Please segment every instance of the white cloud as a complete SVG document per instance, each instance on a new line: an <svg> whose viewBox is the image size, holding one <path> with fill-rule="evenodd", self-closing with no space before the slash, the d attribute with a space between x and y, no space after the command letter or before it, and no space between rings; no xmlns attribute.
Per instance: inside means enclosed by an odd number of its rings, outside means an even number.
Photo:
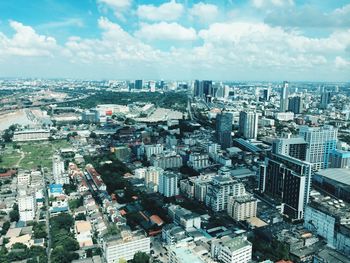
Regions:
<svg viewBox="0 0 350 263"><path fill-rule="evenodd" d="M186 28L174 22L170 23L164 22L154 24L150 24L142 23L140 29L135 34L138 38L149 40L163 40L188 41L192 41L196 39L196 31L192 28Z"/></svg>
<svg viewBox="0 0 350 263"><path fill-rule="evenodd" d="M84 25L84 23L82 19L78 18L69 18L67 19L66 19L59 21L50 22L42 24L36 27L38 29L42 29L40 30L47 29L52 29L66 27L83 27Z"/></svg>
<svg viewBox="0 0 350 263"><path fill-rule="evenodd" d="M347 60L339 56L338 55L335 59L334 63L335 63L336 68L341 69L350 69L350 61Z"/></svg>
<svg viewBox="0 0 350 263"><path fill-rule="evenodd" d="M37 34L32 27L23 25L23 24L16 21L10 21L10 25L13 30L15 30L15 34L10 38L0 33L0 55L5 55L28 56L52 56L54 51L58 49L55 38Z"/></svg>
<svg viewBox="0 0 350 263"><path fill-rule="evenodd" d="M278 7L290 6L294 5L294 0L252 0L252 5L256 8L261 8Z"/></svg>
<svg viewBox="0 0 350 263"><path fill-rule="evenodd" d="M130 8L132 4L132 0L97 0L100 5L104 5L108 7L113 10L114 14L117 18L122 20L126 20L126 19L124 15L126 11Z"/></svg>
<svg viewBox="0 0 350 263"><path fill-rule="evenodd" d="M82 39L78 37L70 38L66 45L65 53L70 57L71 61L76 62L81 61L85 63L106 63L111 64L123 61L125 62L130 61L140 61L138 62L157 60L162 53L143 43L129 34L129 33L124 30L117 24L112 22L106 18L101 17L98 21L98 25L102 31L102 39Z"/></svg>
<svg viewBox="0 0 350 263"><path fill-rule="evenodd" d="M105 4L111 7L111 8L120 9L129 8L131 6L132 0L98 0L98 2Z"/></svg>
<svg viewBox="0 0 350 263"><path fill-rule="evenodd" d="M198 19L202 22L210 22L214 21L217 17L219 13L218 7L216 5L203 3L204 2L200 2L198 3L193 5L193 6L189 11L190 16L194 18Z"/></svg>
<svg viewBox="0 0 350 263"><path fill-rule="evenodd" d="M141 19L153 21L175 21L180 18L184 10L184 8L182 4L178 3L174 0L172 0L169 2L164 3L159 6L149 5L139 5L137 9L137 14Z"/></svg>

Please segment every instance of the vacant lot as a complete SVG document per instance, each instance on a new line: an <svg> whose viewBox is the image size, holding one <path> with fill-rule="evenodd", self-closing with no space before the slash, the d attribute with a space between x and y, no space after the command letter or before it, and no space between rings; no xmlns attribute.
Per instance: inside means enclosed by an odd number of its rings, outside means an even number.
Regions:
<svg viewBox="0 0 350 263"><path fill-rule="evenodd" d="M0 167L7 168L17 168L30 169L35 168L39 166L51 168L52 166L52 156L55 151L61 148L69 147L70 145L68 141L62 140L56 141L35 142L19 143L16 144L21 148L17 149L13 149L13 144L7 144L4 151L2 155L2 162L0 163Z"/></svg>

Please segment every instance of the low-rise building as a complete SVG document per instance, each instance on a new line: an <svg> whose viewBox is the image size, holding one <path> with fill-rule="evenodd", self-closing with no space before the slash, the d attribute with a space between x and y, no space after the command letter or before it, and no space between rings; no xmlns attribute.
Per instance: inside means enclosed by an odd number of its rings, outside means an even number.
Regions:
<svg viewBox="0 0 350 263"><path fill-rule="evenodd" d="M132 232L129 230L124 230L126 231L121 231L120 235L108 238L103 241L103 247L104 257L107 263L118 263L122 260L131 260L136 252L143 252L149 254L150 252L150 238L146 237L142 234L138 232Z"/></svg>
<svg viewBox="0 0 350 263"><path fill-rule="evenodd" d="M233 237L227 236L220 238L212 240L211 245L211 254L212 258L217 260L223 263L247 263L251 261L252 257L252 244L247 240L246 236L242 235L242 236Z"/></svg>

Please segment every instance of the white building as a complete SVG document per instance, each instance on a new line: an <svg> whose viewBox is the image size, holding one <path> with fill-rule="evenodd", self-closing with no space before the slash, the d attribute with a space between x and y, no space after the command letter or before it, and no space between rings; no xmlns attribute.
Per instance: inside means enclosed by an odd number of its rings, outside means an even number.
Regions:
<svg viewBox="0 0 350 263"><path fill-rule="evenodd" d="M164 171L162 168L158 167L156 167L150 166L149 168L148 166L145 177L145 181L147 186L154 185L156 189L154 190L158 191L159 183L159 179L161 175Z"/></svg>
<svg viewBox="0 0 350 263"><path fill-rule="evenodd" d="M324 169L328 168L329 164L330 155L336 148L337 143L338 129L333 127L334 126L314 127L302 126L299 131L299 135L304 138L304 140L308 143L308 147L306 157L306 161L312 163L315 170Z"/></svg>
<svg viewBox="0 0 350 263"><path fill-rule="evenodd" d="M141 179L145 178L146 176L147 169L145 168L139 168L134 170L134 174L136 178Z"/></svg>
<svg viewBox="0 0 350 263"><path fill-rule="evenodd" d="M294 113L292 112L277 112L279 113L275 113L275 119L279 120L280 121L290 121L294 119Z"/></svg>
<svg viewBox="0 0 350 263"><path fill-rule="evenodd" d="M18 206L20 221L24 221L25 222L34 220L36 211L36 200L34 195L32 194L27 194L25 191L21 190L19 192L18 202Z"/></svg>
<svg viewBox="0 0 350 263"><path fill-rule="evenodd" d="M247 263L251 261L252 257L252 244L247 240L246 236L238 236L233 238L229 236L225 236L219 239L214 239L211 244L211 256L220 262L225 263Z"/></svg>
<svg viewBox="0 0 350 263"><path fill-rule="evenodd" d="M249 219L253 217L256 217L257 209L257 200L251 195L243 195L245 196L233 197L234 196L229 197L228 205L227 210L228 214L235 220L237 221L241 221Z"/></svg>
<svg viewBox="0 0 350 263"><path fill-rule="evenodd" d="M194 169L201 169L205 168L209 166L209 158L208 154L204 153L191 153L189 156L188 166L193 168Z"/></svg>
<svg viewBox="0 0 350 263"><path fill-rule="evenodd" d="M159 182L159 192L166 197L170 197L175 196L179 194L178 180L179 178L178 174L177 174L170 172L164 172L164 173L160 175Z"/></svg>
<svg viewBox="0 0 350 263"><path fill-rule="evenodd" d="M258 114L255 112L248 112L242 111L241 113L240 111L239 122L239 130L240 134L247 139L255 139L257 138L258 130Z"/></svg>
<svg viewBox="0 0 350 263"><path fill-rule="evenodd" d="M107 263L118 263L122 260L131 260L137 252L144 252L148 254L150 253L150 238L136 232L126 231L122 231L120 237L113 237L104 241L103 243L104 257Z"/></svg>
<svg viewBox="0 0 350 263"><path fill-rule="evenodd" d="M64 162L60 156L58 155L54 155L53 158L53 174L54 180L56 184L69 184L69 177L67 173L65 173Z"/></svg>
<svg viewBox="0 0 350 263"><path fill-rule="evenodd" d="M149 160L152 155L157 155L161 153L163 153L164 146L161 144L157 144L153 145L145 145L144 147L146 156L148 160Z"/></svg>
<svg viewBox="0 0 350 263"><path fill-rule="evenodd" d="M207 206L211 208L214 212L223 211L227 210L228 201L230 196L235 196L233 197L241 196L246 194L245 188L243 184L235 180L230 176L215 176L210 184L209 184L205 201Z"/></svg>
<svg viewBox="0 0 350 263"><path fill-rule="evenodd" d="M21 131L16 131L14 132L13 141L27 141L44 140L48 140L50 136L50 131L48 130L25 130Z"/></svg>
<svg viewBox="0 0 350 263"><path fill-rule="evenodd" d="M30 173L22 171L19 171L17 177L17 182L19 186L26 186L30 184L30 180L31 178Z"/></svg>

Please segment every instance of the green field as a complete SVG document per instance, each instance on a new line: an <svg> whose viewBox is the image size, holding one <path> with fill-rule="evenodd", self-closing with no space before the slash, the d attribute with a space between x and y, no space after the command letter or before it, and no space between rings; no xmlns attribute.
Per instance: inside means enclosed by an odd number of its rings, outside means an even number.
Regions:
<svg viewBox="0 0 350 263"><path fill-rule="evenodd" d="M69 147L71 145L65 140L56 140L58 141L33 142L21 143L17 143L20 147L20 149L13 149L12 144L7 144L4 152L2 155L2 162L0 162L0 167L5 168L15 168L30 169L35 168L39 166L51 168L52 166L52 156L55 151L61 148Z"/></svg>

